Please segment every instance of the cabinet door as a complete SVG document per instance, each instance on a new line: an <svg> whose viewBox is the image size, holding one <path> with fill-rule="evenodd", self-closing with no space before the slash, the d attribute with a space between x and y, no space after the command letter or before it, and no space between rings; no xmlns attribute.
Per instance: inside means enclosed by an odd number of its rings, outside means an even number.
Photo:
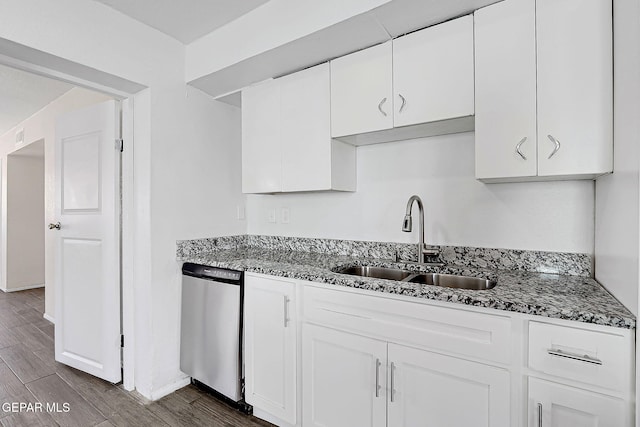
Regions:
<svg viewBox="0 0 640 427"><path fill-rule="evenodd" d="M344 56L331 61L331 125L333 138L393 128L392 52L392 42L385 43Z"/></svg>
<svg viewBox="0 0 640 427"><path fill-rule="evenodd" d="M393 40L393 59L394 117L394 126L402 126L474 115L473 17L471 15L440 24Z"/></svg>
<svg viewBox="0 0 640 427"><path fill-rule="evenodd" d="M529 406L528 423L529 427L616 427L630 426L630 417L631 411L622 400L599 394L567 386L533 378L529 378Z"/></svg>
<svg viewBox="0 0 640 427"><path fill-rule="evenodd" d="M330 114L330 77L329 64L325 63L281 78L281 124L282 146L282 191L331 190L331 155Z"/></svg>
<svg viewBox="0 0 640 427"><path fill-rule="evenodd" d="M273 80L247 88L242 91L242 193L265 193L281 191L281 170L280 115L280 86L278 80Z"/></svg>
<svg viewBox="0 0 640 427"><path fill-rule="evenodd" d="M494 179L514 177L534 177L537 173L536 114L536 52L535 29L535 2L528 0L506 0L475 11L475 143L476 175L477 179Z"/></svg>
<svg viewBox="0 0 640 427"><path fill-rule="evenodd" d="M245 330L245 369L246 399L248 403L292 424L296 424L296 330L295 283L286 281L252 276L247 276L245 280L244 312Z"/></svg>
<svg viewBox="0 0 640 427"><path fill-rule="evenodd" d="M308 427L386 427L386 343L371 339L310 324L303 324L303 356L304 364L302 368L303 400L303 426Z"/></svg>
<svg viewBox="0 0 640 427"><path fill-rule="evenodd" d="M438 426L457 427L475 426L510 427L510 379L508 371L472 362L393 344L388 345L389 376L388 427Z"/></svg>
<svg viewBox="0 0 640 427"><path fill-rule="evenodd" d="M538 123L538 175L543 176L568 175L590 175L594 176L613 171L612 115L612 1L554 0L538 0L536 4L537 10Z"/></svg>

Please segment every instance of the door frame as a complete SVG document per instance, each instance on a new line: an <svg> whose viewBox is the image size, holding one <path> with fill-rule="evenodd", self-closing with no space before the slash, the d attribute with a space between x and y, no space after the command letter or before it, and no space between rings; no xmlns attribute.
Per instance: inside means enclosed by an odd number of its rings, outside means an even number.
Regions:
<svg viewBox="0 0 640 427"><path fill-rule="evenodd" d="M60 62L48 61L51 66L46 66L5 55L0 53L0 64L71 84L88 89L106 94L121 102L121 137L124 141L124 148L121 160L121 191L120 195L122 199L120 225L122 235L120 256L121 310L121 325L122 333L126 338L121 358L123 373L122 383L125 390L131 391L135 389L135 355L134 280L134 235L136 219L134 189L134 158L133 154L134 132L134 93L116 86L125 81L115 75L113 81L115 86L108 86L103 83L106 73L95 72L95 80L91 80L92 76L79 77L66 72L64 68L68 65L68 61L63 58L55 57ZM30 49L21 45L18 49L28 54ZM136 87L142 90L147 86L134 84L127 87Z"/></svg>

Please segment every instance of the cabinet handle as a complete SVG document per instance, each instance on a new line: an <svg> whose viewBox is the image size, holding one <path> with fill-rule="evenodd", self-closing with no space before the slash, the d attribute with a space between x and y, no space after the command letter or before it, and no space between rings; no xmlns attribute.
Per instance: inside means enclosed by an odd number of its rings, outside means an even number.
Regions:
<svg viewBox="0 0 640 427"><path fill-rule="evenodd" d="M599 359L591 357L587 355L581 355L573 353L565 352L561 350L548 349L547 352L549 355L554 356L572 359L579 361L598 365L602 365L602 361Z"/></svg>
<svg viewBox="0 0 640 427"><path fill-rule="evenodd" d="M289 319L288 310L288 306L289 300L287 296L282 297L284 298L284 327L286 328L288 325Z"/></svg>
<svg viewBox="0 0 640 427"><path fill-rule="evenodd" d="M516 146L516 150L517 154L519 154L523 160L527 160L527 159L524 154L520 151L520 149L523 144L527 139L527 137L524 137L518 142Z"/></svg>
<svg viewBox="0 0 640 427"><path fill-rule="evenodd" d="M381 365L380 359L376 358L376 362L375 379L375 397L379 397L379 392L380 388L379 381L379 369Z"/></svg>
<svg viewBox="0 0 640 427"><path fill-rule="evenodd" d="M406 104L406 99L400 94L398 94L399 98L401 99L402 103L399 110L399 113L403 113L402 112Z"/></svg>
<svg viewBox="0 0 640 427"><path fill-rule="evenodd" d="M395 364L392 362L390 366L390 402L394 403L395 397L395 392L394 388L395 382L394 378L395 374Z"/></svg>
<svg viewBox="0 0 640 427"><path fill-rule="evenodd" d="M548 155L548 159L551 159L556 153L560 148L561 146L560 142L555 138L551 135L547 135L548 139L555 144L555 146L553 150L549 156Z"/></svg>
<svg viewBox="0 0 640 427"><path fill-rule="evenodd" d="M538 423L538 427L543 427L542 415L543 409L542 403L538 403L537 406Z"/></svg>
<svg viewBox="0 0 640 427"><path fill-rule="evenodd" d="M381 101L378 105L378 109L382 115L386 117L387 115L387 114L382 108L383 104L387 101L387 98L386 97L381 100Z"/></svg>

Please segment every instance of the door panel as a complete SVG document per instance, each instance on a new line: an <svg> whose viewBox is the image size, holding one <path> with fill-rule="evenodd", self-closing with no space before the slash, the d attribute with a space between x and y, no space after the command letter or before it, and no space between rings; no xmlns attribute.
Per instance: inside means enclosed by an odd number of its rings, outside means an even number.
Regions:
<svg viewBox="0 0 640 427"><path fill-rule="evenodd" d="M119 102L108 101L59 116L56 123L56 217L52 221L60 223L60 229L50 231L55 233L55 305L56 309L55 354L57 361L112 382L119 382L121 377L120 336L120 267L119 228L120 208L119 183L120 153L116 146L116 139L119 135Z"/></svg>
<svg viewBox="0 0 640 427"><path fill-rule="evenodd" d="M390 377L388 381L390 390L388 427L442 426L455 427L508 427L510 414L509 371L434 353L393 344L389 344L388 356Z"/></svg>
<svg viewBox="0 0 640 427"><path fill-rule="evenodd" d="M386 423L386 343L372 339L309 324L303 324L303 331L303 403L303 425L311 427L384 427ZM376 396L376 378L379 386Z"/></svg>
<svg viewBox="0 0 640 427"><path fill-rule="evenodd" d="M77 137L65 138L61 140L62 148L62 169L63 173L62 180L62 209L65 214L74 211L99 211L101 198L100 133L94 133Z"/></svg>
<svg viewBox="0 0 640 427"><path fill-rule="evenodd" d="M474 70L473 57L474 51L473 28L473 16L466 16L400 37L393 41L393 56L394 124L397 127L461 117L474 115Z"/></svg>
<svg viewBox="0 0 640 427"><path fill-rule="evenodd" d="M554 0L537 0L536 5L538 100L538 175L545 176L592 174L603 174L613 171L613 153L612 146L613 132L612 1Z"/></svg>
<svg viewBox="0 0 640 427"><path fill-rule="evenodd" d="M617 427L630 426L630 417L623 400L560 384L533 378L529 378L529 427L536 427L540 425L547 427Z"/></svg>
<svg viewBox="0 0 640 427"><path fill-rule="evenodd" d="M537 176L536 98L535 2L526 0L507 0L481 9L475 12L475 141L476 177L480 179Z"/></svg>
<svg viewBox="0 0 640 427"><path fill-rule="evenodd" d="M296 345L295 283L291 282L247 275L245 279L245 339L246 401L256 407L292 424L296 423L297 390Z"/></svg>

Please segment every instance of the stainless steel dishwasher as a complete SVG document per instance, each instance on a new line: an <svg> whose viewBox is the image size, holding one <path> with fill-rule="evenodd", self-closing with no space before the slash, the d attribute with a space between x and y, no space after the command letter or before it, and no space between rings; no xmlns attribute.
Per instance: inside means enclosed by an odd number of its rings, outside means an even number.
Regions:
<svg viewBox="0 0 640 427"><path fill-rule="evenodd" d="M243 300L243 272L189 263L185 263L183 267L180 361L181 370L192 377L196 385L204 384L208 388L232 401L241 411L250 412L252 408L244 403L243 376L243 353L242 344L243 324L242 320Z"/></svg>

